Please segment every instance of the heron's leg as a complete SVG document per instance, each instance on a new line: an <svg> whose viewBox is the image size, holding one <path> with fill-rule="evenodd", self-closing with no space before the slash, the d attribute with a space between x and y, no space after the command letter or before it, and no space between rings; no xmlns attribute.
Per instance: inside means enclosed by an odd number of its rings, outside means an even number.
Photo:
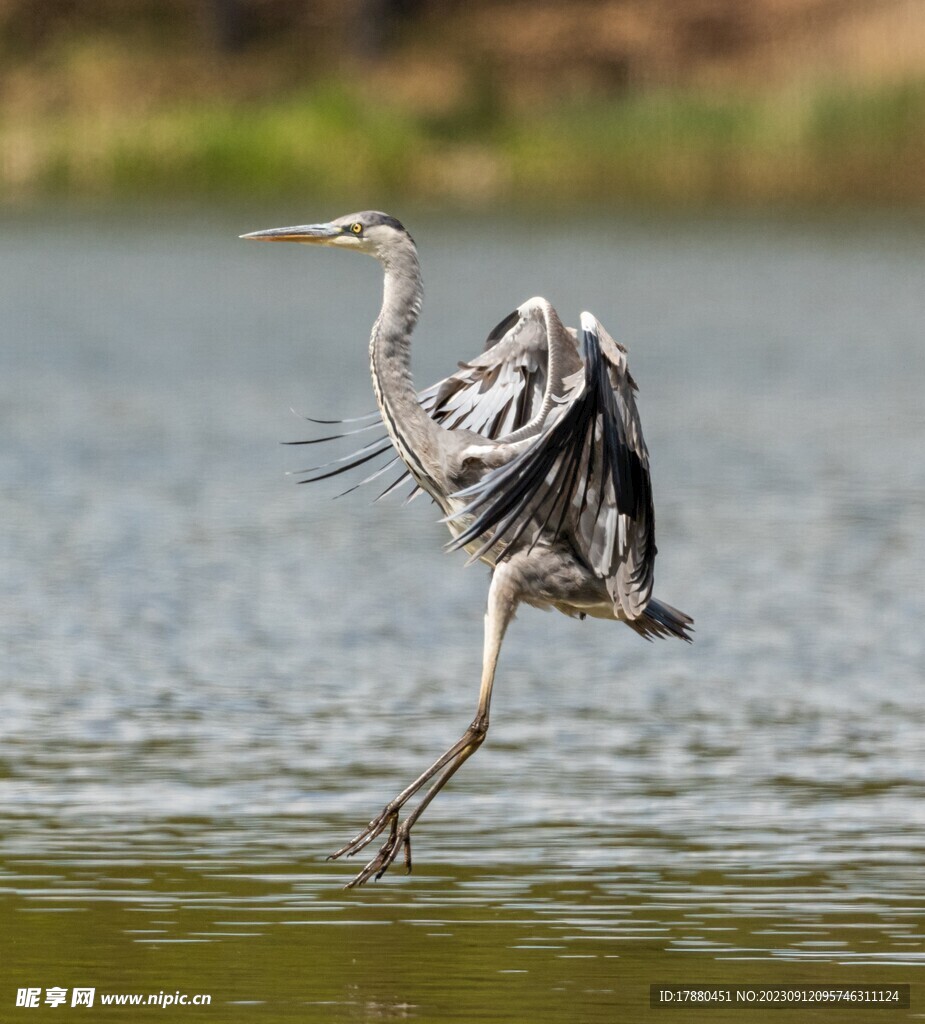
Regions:
<svg viewBox="0 0 925 1024"><path fill-rule="evenodd" d="M347 887L363 884L372 877L379 878L390 866L400 849L404 848L406 865L411 868L410 829L439 791L459 768L483 743L488 730L491 696L497 663L504 635L517 607L519 593L510 563L501 563L493 572L485 618L483 665L478 705L475 717L462 737L383 809L357 837L332 855L330 859L359 852L389 826L389 835L377 854ZM408 800L420 791L428 782L432 784L417 806L399 826L399 813Z"/></svg>

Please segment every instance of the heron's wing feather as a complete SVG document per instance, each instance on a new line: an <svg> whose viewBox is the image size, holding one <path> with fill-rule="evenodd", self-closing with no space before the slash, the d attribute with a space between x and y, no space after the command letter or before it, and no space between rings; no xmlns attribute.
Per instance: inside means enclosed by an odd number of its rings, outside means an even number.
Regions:
<svg viewBox="0 0 925 1024"><path fill-rule="evenodd" d="M457 372L421 394L422 404L435 419L449 429L464 429L496 441L528 424L541 407L547 383L549 340L545 321L534 315L534 299L507 316L489 334L484 351L474 359L462 364ZM573 357L578 364L577 348Z"/></svg>
<svg viewBox="0 0 925 1024"><path fill-rule="evenodd" d="M510 459L453 496L465 506L451 518L467 523L451 544L455 549L481 541L476 556L494 547L500 559L522 538L533 546L540 537L565 538L596 575L605 581L612 598L630 620L642 613L651 596L655 552L654 519L647 453L634 398L635 385L628 371L624 349L613 340L594 317L582 313L582 337L585 359L584 371L565 380L569 390L536 439L526 447L514 446Z"/></svg>
<svg viewBox="0 0 925 1024"><path fill-rule="evenodd" d="M535 419L542 406L547 383L549 342L545 322L535 315L535 299L506 316L489 334L485 348L475 359L461 364L457 372L418 393L419 402L432 418L447 428L467 430L491 440L497 440L516 432ZM379 435L374 441L336 462L306 470L307 482L328 478L393 451L386 435ZM571 350L565 361L573 369L581 366L573 336L566 337ZM384 496L411 477L404 469L380 496ZM368 426L361 427L357 433L382 426L375 413ZM334 440L348 436L347 432L318 440ZM413 485L409 499L421 492ZM360 483L377 478L378 472ZM335 424L340 421L316 421Z"/></svg>

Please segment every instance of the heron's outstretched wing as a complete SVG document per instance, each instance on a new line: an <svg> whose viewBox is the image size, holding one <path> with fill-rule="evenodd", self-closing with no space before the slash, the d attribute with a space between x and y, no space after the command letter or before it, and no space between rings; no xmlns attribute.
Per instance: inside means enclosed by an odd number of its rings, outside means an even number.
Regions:
<svg viewBox="0 0 925 1024"><path fill-rule="evenodd" d="M457 372L420 392L417 397L424 409L445 428L467 430L492 440L504 439L539 424L538 418L543 410L549 367L549 338L551 308L544 300L532 299L507 316L489 333L483 353L468 362L460 363ZM351 470L382 456L386 457L384 465L349 489L354 489L381 476L397 463L402 471L379 496L385 496L410 478L383 429L380 417L376 412L369 417L367 425L345 432L293 444L309 444L337 440L367 431L383 431L366 444L342 458L305 470L304 483L320 480ZM582 366L574 340L555 319L553 327L566 341L558 346L568 373ZM408 498L415 496L421 490L414 486Z"/></svg>
<svg viewBox="0 0 925 1024"><path fill-rule="evenodd" d="M572 390L532 443L514 446L511 459L454 496L466 506L451 518L464 521L467 527L450 543L454 549L482 541L477 556L493 548L500 559L518 543L534 545L542 537L568 539L577 554L606 585L615 605L631 621L642 614L651 597L656 549L648 456L634 399L635 386L627 366L625 350L611 338L593 315L581 314L584 370L571 381Z"/></svg>

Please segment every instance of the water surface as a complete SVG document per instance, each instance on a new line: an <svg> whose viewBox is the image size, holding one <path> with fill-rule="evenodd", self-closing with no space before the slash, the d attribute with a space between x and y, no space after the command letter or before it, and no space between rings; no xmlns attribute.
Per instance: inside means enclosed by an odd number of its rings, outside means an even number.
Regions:
<svg viewBox="0 0 925 1024"><path fill-rule="evenodd" d="M210 1009L166 1010L164 1017L241 1021L615 1021L681 1017L648 1008L648 985L662 981L914 983L911 1011L873 1013L872 1020L923 1015L925 798L922 623L925 619L924 232L899 222L791 223L609 219L555 224L417 218L428 296L414 359L418 381L428 384L480 350L486 332L521 300L544 293L570 323L589 307L629 349L653 465L660 547L656 593L696 617L697 643L646 643L621 626L523 610L504 644L488 742L433 805L415 832L416 872L345 894L351 866L323 859L465 728L477 697L486 573L440 551L445 538L434 507L298 487L284 473L311 464L312 451L279 446L310 432L289 410L338 417L372 409L365 344L381 288L375 263L345 254L238 243L241 232L340 212L295 210L190 216L174 210L9 213L0 224L0 415L4 440L0 448L0 904L2 915L0 1018L12 1017L18 987L95 986L98 992L211 993ZM106 1008L105 1020L137 1020L141 1010ZM85 1011L41 1008L34 1017Z"/></svg>

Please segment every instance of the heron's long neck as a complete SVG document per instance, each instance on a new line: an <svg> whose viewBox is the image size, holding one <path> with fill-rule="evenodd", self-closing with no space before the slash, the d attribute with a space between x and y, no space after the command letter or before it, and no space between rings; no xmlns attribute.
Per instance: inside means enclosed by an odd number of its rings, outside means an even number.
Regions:
<svg viewBox="0 0 925 1024"><path fill-rule="evenodd" d="M420 407L414 387L410 363L411 335L419 315L423 299L422 279L415 250L410 244L395 260L383 261L385 273L383 304L373 329L370 344L370 361L373 386L385 426L400 455L418 482L433 495L439 489L441 439L447 433Z"/></svg>

